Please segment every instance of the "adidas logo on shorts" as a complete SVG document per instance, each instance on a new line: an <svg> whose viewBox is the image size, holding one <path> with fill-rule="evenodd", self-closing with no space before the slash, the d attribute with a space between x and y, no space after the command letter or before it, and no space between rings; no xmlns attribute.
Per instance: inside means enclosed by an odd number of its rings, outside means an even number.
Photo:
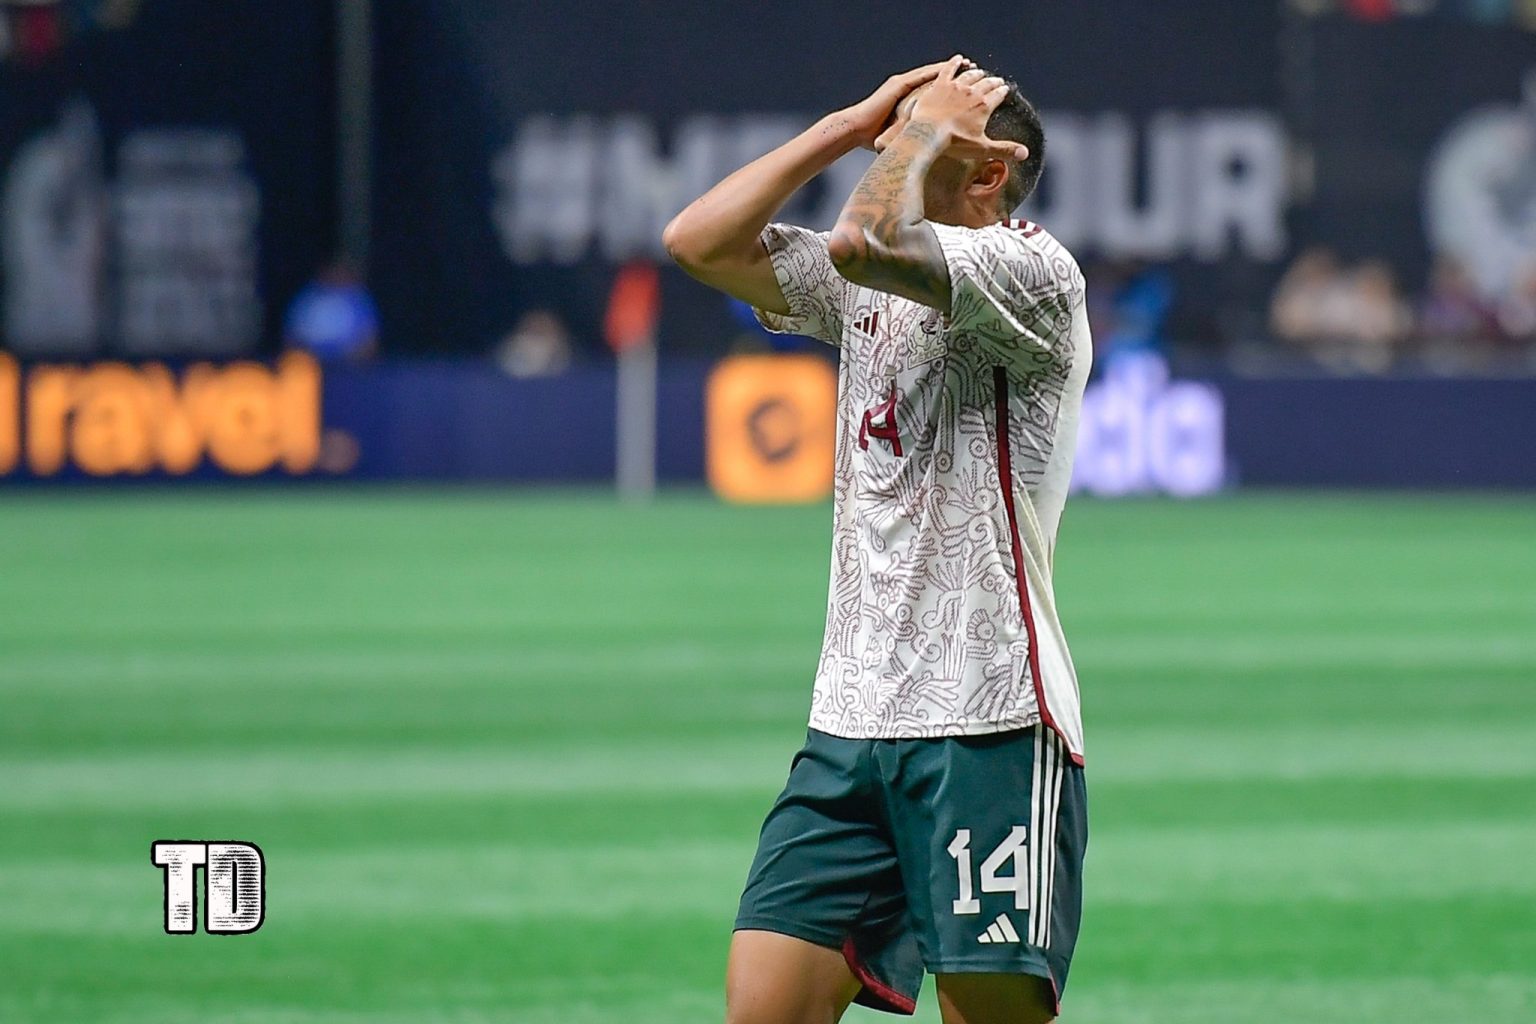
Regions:
<svg viewBox="0 0 1536 1024"><path fill-rule="evenodd" d="M1007 914L1001 914L983 933L978 936L977 941L982 944L1001 943L1017 943L1021 941L1019 936Z"/></svg>

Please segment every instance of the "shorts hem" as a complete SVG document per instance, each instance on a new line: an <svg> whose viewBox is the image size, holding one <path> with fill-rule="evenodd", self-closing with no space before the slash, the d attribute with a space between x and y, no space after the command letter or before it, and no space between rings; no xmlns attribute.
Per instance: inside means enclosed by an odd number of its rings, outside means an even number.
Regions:
<svg viewBox="0 0 1536 1024"><path fill-rule="evenodd" d="M855 941L851 936L845 941L842 951L846 964L864 988L854 997L856 1002L874 1009L906 1016L916 1015L916 989L910 994L899 991L874 974L859 955Z"/></svg>
<svg viewBox="0 0 1536 1024"><path fill-rule="evenodd" d="M916 1013L916 997L900 991L873 973L863 961L851 936L832 938L829 933L799 923L771 917L750 916L737 918L732 931L757 930L781 934L839 952L862 988L855 1001L870 1008L900 1015L910 1016Z"/></svg>
<svg viewBox="0 0 1536 1024"><path fill-rule="evenodd" d="M800 939L818 946L841 952L846 938L840 934L835 935L800 923L772 917L756 916L737 917L732 931L753 930L767 931Z"/></svg>
<svg viewBox="0 0 1536 1024"><path fill-rule="evenodd" d="M1061 1010L1061 987L1048 963L1042 958L1034 958L1009 964L1000 964L995 961L983 961L960 958L925 962L925 969L932 975L981 973L988 974L1016 974L1037 977L1047 981L1051 987L1054 1011L1059 1017Z"/></svg>

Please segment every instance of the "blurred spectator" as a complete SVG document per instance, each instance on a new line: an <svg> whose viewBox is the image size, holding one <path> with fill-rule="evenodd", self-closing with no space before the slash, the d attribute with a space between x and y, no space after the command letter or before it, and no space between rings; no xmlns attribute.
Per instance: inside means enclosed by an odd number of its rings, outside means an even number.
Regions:
<svg viewBox="0 0 1536 1024"><path fill-rule="evenodd" d="M498 364L507 375L517 378L531 378L555 376L565 372L571 364L571 344L568 330L558 314L546 309L536 309L525 312L496 349L495 358Z"/></svg>
<svg viewBox="0 0 1536 1024"><path fill-rule="evenodd" d="M7 22L0 33L0 57L9 56L13 51L25 66L39 67L59 52L65 40L66 30L59 10L54 4L24 3L12 5L0 3L0 21Z"/></svg>
<svg viewBox="0 0 1536 1024"><path fill-rule="evenodd" d="M372 358L377 349L378 313L374 302L354 269L344 261L338 261L327 267L299 293L289 308L285 322L285 341L288 346L307 350L323 362L361 362Z"/></svg>
<svg viewBox="0 0 1536 1024"><path fill-rule="evenodd" d="M726 301L729 317L737 329L729 343L728 349L735 353L778 352L815 352L828 348L824 343L800 335L778 334L769 331L759 322L751 305L741 300L727 297Z"/></svg>
<svg viewBox="0 0 1536 1024"><path fill-rule="evenodd" d="M1383 260L1368 260L1351 269L1342 267L1332 251L1316 246L1301 253L1278 285L1271 307L1271 326L1278 337L1302 346L1323 363L1339 370L1381 372L1391 365L1398 347L1411 333L1413 314L1400 294L1393 271Z"/></svg>
<svg viewBox="0 0 1536 1024"><path fill-rule="evenodd" d="M1312 247L1301 252L1279 282L1271 306L1271 326L1276 336L1289 342L1306 343L1334 335L1347 317L1348 296L1345 279L1335 253L1324 247Z"/></svg>
<svg viewBox="0 0 1536 1024"><path fill-rule="evenodd" d="M1381 260L1368 260L1359 265L1352 274L1348 327L1343 334L1346 339L1381 348L1401 342L1409 333L1412 326L1412 315L1409 307L1400 294L1394 273L1388 264Z"/></svg>
<svg viewBox="0 0 1536 1024"><path fill-rule="evenodd" d="M1497 310L1497 322L1504 335L1510 339L1530 344L1536 342L1536 260L1532 260L1517 272L1512 285Z"/></svg>
<svg viewBox="0 0 1536 1024"><path fill-rule="evenodd" d="M1437 259L1431 272L1428 289L1421 303L1419 318L1419 331L1428 343L1459 342L1494 339L1500 331L1496 312L1481 299L1474 282L1464 265L1454 257L1446 255Z"/></svg>
<svg viewBox="0 0 1536 1024"><path fill-rule="evenodd" d="M1174 297L1173 280L1166 270L1136 263L1097 267L1088 274L1087 297L1091 329L1093 333L1096 365L1105 369L1121 359L1149 355L1162 355L1167 347L1164 328Z"/></svg>

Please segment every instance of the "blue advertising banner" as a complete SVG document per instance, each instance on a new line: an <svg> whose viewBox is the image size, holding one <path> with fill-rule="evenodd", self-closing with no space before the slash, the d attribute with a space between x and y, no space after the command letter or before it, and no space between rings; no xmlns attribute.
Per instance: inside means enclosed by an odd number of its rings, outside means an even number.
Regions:
<svg viewBox="0 0 1536 1024"><path fill-rule="evenodd" d="M598 484L613 481L615 461L614 374L611 368L585 368L552 378L511 379L490 362L454 360L324 368L306 356L289 354L274 362L24 364L0 355L0 482L227 480L389 480ZM1536 435L1536 381L1456 379L1438 380L1179 378L1154 361L1126 365L1089 386L1083 407L1073 488L1099 496L1162 494L1191 497L1235 487L1536 488L1536 462L1528 440ZM674 484L710 480L743 500L812 500L830 493L830 370L814 356L750 357L723 361L674 361L660 372L657 476Z"/></svg>

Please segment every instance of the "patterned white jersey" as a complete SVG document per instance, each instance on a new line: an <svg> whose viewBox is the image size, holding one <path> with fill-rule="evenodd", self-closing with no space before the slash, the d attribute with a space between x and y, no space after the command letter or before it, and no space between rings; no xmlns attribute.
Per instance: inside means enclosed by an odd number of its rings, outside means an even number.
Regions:
<svg viewBox="0 0 1536 1024"><path fill-rule="evenodd" d="M836 272L828 254L827 234L774 223L762 235L791 314L757 313L770 330L808 335L841 347L833 544L827 621L810 716L811 728L844 737L910 738L991 733L1044 723L1056 730L1079 763L1084 747L1076 675L1057 613L1052 583L1053 548L1070 478L1080 405L1092 358L1082 275L1070 252L1036 224L1010 221L978 229L932 224L948 266L953 303L948 317L918 302L851 284Z"/></svg>

